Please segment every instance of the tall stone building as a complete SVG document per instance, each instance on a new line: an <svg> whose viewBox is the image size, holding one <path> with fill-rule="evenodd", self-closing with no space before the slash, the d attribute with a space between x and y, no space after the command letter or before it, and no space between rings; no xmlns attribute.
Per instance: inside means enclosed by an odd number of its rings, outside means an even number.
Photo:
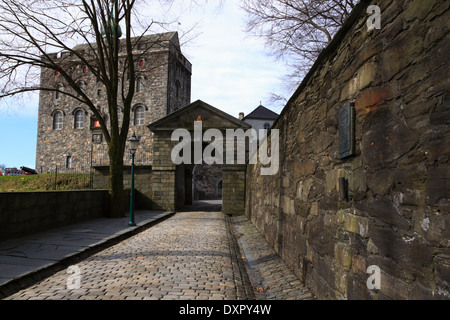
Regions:
<svg viewBox="0 0 450 320"><path fill-rule="evenodd" d="M130 133L134 132L142 139L136 157L136 163L142 165L152 165L152 135L146 126L155 121L190 103L192 65L182 54L177 32L164 33L148 35L141 38L136 46L136 56L141 56L136 63L137 80L136 85L136 91L132 105L130 125ZM57 166L59 170L68 169L87 172L91 165L107 165L109 162L106 144L97 120L92 112L87 107L71 97L47 91L41 91L39 103L38 126L36 160L36 170L40 173L54 171ZM73 64L74 77L84 89L95 104L99 106L108 125L108 112L107 99L103 85L76 57L71 57L69 53L53 54L53 59L64 59ZM41 73L41 80L61 89L70 90L68 85L60 75L51 70L43 69ZM73 50L88 50L88 45L78 45ZM129 162L129 155L125 153L125 163ZM119 111L119 122L123 116ZM122 49L124 58L126 51Z"/></svg>

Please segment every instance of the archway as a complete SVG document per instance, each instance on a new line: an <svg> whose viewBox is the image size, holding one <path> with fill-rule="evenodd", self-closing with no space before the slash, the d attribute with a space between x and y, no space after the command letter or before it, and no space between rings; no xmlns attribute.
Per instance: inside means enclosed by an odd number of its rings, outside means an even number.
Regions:
<svg viewBox="0 0 450 320"><path fill-rule="evenodd" d="M226 129L239 130L247 130L251 128L248 124L199 100L147 126L154 134L153 139L153 159L152 184L154 208L173 211L181 208L185 205L190 205L196 196L192 186L195 181L195 171L203 171L204 180L210 181L204 184L212 186L210 192L205 192L202 197L219 197L217 193L219 182L221 183L222 212L229 214L243 214L245 209L245 164L225 163ZM214 142L219 142L220 147L214 149L222 158L222 163L219 162L220 166L211 166L210 160L201 157L207 153L207 148ZM173 141L173 134L177 129L181 130L186 139ZM217 136L205 144L205 133L212 131L208 129L213 129ZM220 167L221 177L210 176L211 172L219 172ZM174 154L183 160L182 162L174 161ZM190 148L184 147L186 140L190 144ZM182 152L177 149L183 144ZM199 123L202 130L196 130Z"/></svg>
<svg viewBox="0 0 450 320"><path fill-rule="evenodd" d="M192 183L193 197L194 201L197 200L217 200L222 198L222 189L219 190L218 187L219 182L222 181L222 165L218 164L207 164L203 163L194 165L192 173Z"/></svg>

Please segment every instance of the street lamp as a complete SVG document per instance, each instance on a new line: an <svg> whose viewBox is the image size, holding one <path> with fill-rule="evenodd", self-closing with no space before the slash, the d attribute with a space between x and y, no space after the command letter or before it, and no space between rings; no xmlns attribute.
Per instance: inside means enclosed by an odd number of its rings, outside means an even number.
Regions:
<svg viewBox="0 0 450 320"><path fill-rule="evenodd" d="M135 132L134 132L132 137L126 141L130 142L129 143L129 149L130 153L132 156L131 177L131 181L130 202L130 217L129 226L136 226L135 222L134 221L134 162L135 156L140 140L141 139L137 138Z"/></svg>

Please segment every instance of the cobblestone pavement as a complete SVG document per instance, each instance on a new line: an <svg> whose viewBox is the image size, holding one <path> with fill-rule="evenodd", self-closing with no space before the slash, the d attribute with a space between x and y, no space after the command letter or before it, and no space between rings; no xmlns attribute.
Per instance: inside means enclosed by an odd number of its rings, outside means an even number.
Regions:
<svg viewBox="0 0 450 320"><path fill-rule="evenodd" d="M281 261L271 254L269 260L264 260L270 250L261 248L261 239L252 225L245 223L246 218L230 218L220 212L196 212L179 212L172 217L136 235L98 253L65 270L59 272L26 289L20 291L6 298L6 300L128 300L214 300L273 299L311 299L311 295ZM239 247L243 250L247 259L243 259ZM246 264L249 277L245 271Z"/></svg>
<svg viewBox="0 0 450 320"><path fill-rule="evenodd" d="M315 298L310 291L288 267L268 244L252 223L244 216L231 217L233 232L234 236L238 239L240 250L246 262L246 268L257 299L264 300L311 300Z"/></svg>
<svg viewBox="0 0 450 320"><path fill-rule="evenodd" d="M227 229L226 216L219 212L180 212L169 219L139 234L101 252L77 264L80 277L79 289L68 289L78 284L73 281L75 274L68 273L69 269L60 272L27 289L18 292L6 299L55 299L138 300L155 299L160 300L193 299L208 300L239 299L233 272L233 260L230 253L229 236Z"/></svg>

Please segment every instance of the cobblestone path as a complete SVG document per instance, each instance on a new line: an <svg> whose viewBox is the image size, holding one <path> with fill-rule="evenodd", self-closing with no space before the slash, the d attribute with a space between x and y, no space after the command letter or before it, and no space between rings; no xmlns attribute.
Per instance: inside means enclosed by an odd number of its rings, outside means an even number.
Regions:
<svg viewBox="0 0 450 320"><path fill-rule="evenodd" d="M189 211L180 212L140 233L98 253L72 267L56 273L34 285L9 296L5 300L255 300L308 300L313 299L313 295L291 271L248 220L245 216L229 217L218 211ZM196 207L200 210L209 208Z"/></svg>
<svg viewBox="0 0 450 320"><path fill-rule="evenodd" d="M204 300L239 299L244 298L237 289L240 278L236 262L233 258L226 218L221 212L179 212L171 218L139 234L101 252L77 264L80 278L79 286L73 281L75 274L68 273L68 269L60 272L27 289L18 292L6 299L24 299L83 299L112 300L181 299L185 300L194 299Z"/></svg>

